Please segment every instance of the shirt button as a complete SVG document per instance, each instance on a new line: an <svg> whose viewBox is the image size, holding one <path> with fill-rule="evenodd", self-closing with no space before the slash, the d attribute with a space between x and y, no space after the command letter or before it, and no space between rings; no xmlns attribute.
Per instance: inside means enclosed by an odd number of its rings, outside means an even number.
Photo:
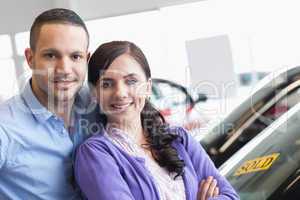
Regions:
<svg viewBox="0 0 300 200"><path fill-rule="evenodd" d="M63 134L67 134L67 131L63 128L61 132Z"/></svg>

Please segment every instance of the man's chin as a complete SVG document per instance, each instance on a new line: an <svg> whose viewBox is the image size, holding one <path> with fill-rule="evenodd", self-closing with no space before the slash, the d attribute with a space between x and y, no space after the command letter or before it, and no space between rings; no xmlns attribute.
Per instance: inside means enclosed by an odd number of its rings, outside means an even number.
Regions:
<svg viewBox="0 0 300 200"><path fill-rule="evenodd" d="M57 96L55 97L57 98L55 98L57 102L69 102L74 100L75 99L75 95L67 95L59 96L61 95Z"/></svg>
<svg viewBox="0 0 300 200"><path fill-rule="evenodd" d="M75 98L76 95L79 90L78 90L74 88L70 88L69 90L57 90L53 92L54 96L54 99L58 101L69 101Z"/></svg>
<svg viewBox="0 0 300 200"><path fill-rule="evenodd" d="M50 103L55 105L56 106L66 106L70 104L73 104L75 97L76 94L60 93L58 94L54 94L52 97L48 98L48 102L50 102Z"/></svg>

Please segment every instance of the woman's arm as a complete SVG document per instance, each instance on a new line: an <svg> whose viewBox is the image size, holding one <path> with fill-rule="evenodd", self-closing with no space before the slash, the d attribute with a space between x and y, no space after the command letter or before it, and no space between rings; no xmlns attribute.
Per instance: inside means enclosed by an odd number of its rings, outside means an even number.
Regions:
<svg viewBox="0 0 300 200"><path fill-rule="evenodd" d="M134 199L127 184L124 180L120 173L119 168L113 157L102 148L96 144L90 144L87 142L80 146L77 152L75 163L75 177L77 182L85 196L90 200L121 200L134 200Z"/></svg>
<svg viewBox="0 0 300 200"><path fill-rule="evenodd" d="M219 172L199 142L195 141L192 137L185 129L181 128L178 129L178 134L182 136L183 138L183 143L189 155L192 162L194 168L198 177L198 181L200 184L203 179L207 179L211 175L216 181L219 192L219 195L216 197L207 198L210 200L235 200L239 199L238 195L237 194L230 184Z"/></svg>

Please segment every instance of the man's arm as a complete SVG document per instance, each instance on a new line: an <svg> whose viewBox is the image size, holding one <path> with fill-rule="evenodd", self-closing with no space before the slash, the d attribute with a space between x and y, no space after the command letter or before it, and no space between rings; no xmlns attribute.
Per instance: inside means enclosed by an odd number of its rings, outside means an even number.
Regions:
<svg viewBox="0 0 300 200"><path fill-rule="evenodd" d="M6 133L2 126L0 124L0 171L7 159L7 155L8 143L8 138Z"/></svg>

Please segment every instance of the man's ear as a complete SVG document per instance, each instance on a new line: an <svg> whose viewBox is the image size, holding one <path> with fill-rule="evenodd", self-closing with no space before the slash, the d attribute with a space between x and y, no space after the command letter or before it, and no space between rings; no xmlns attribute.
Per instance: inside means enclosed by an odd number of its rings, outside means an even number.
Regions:
<svg viewBox="0 0 300 200"><path fill-rule="evenodd" d="M92 87L90 90L91 98L92 102L97 102L98 95L97 88L98 87Z"/></svg>
<svg viewBox="0 0 300 200"><path fill-rule="evenodd" d="M33 58L34 54L31 48L26 48L24 53L25 55L26 60L28 65L32 70L33 68Z"/></svg>
<svg viewBox="0 0 300 200"><path fill-rule="evenodd" d="M87 62L89 62L91 55L90 51L89 53L88 51L87 58Z"/></svg>

